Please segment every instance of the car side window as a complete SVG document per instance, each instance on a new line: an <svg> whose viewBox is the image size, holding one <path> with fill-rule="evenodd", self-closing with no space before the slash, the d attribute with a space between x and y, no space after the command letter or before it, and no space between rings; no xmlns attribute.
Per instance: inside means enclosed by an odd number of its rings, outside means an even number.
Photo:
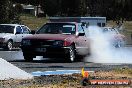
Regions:
<svg viewBox="0 0 132 88"><path fill-rule="evenodd" d="M83 27L80 25L78 25L78 32L80 33L84 33Z"/></svg>
<svg viewBox="0 0 132 88"><path fill-rule="evenodd" d="M75 34L76 29L75 31L75 25L63 25L62 32L65 33Z"/></svg>
<svg viewBox="0 0 132 88"><path fill-rule="evenodd" d="M98 26L101 27L101 23L97 23Z"/></svg>
<svg viewBox="0 0 132 88"><path fill-rule="evenodd" d="M22 30L20 26L17 26L16 29L16 34L22 34Z"/></svg>
<svg viewBox="0 0 132 88"><path fill-rule="evenodd" d="M23 32L23 34L29 34L30 33L29 28L25 27L27 26L22 26Z"/></svg>
<svg viewBox="0 0 132 88"><path fill-rule="evenodd" d="M51 32L51 30L48 24L46 24L40 28L36 33L36 34L40 34L49 33Z"/></svg>

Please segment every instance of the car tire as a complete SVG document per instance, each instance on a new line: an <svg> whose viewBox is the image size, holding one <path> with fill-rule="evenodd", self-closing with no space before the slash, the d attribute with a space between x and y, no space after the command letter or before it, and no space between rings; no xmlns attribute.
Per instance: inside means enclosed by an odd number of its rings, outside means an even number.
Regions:
<svg viewBox="0 0 132 88"><path fill-rule="evenodd" d="M69 62L74 62L75 60L75 48L72 44L72 46L70 46L68 54L66 57L66 60Z"/></svg>
<svg viewBox="0 0 132 88"><path fill-rule="evenodd" d="M24 55L26 54L23 55L26 62L30 62L33 61L33 57L30 55L26 55L28 54Z"/></svg>
<svg viewBox="0 0 132 88"><path fill-rule="evenodd" d="M123 41L118 41L116 45L115 46L116 48L120 48L124 46Z"/></svg>
<svg viewBox="0 0 132 88"><path fill-rule="evenodd" d="M5 50L7 50L11 51L13 48L13 42L9 40L6 45Z"/></svg>

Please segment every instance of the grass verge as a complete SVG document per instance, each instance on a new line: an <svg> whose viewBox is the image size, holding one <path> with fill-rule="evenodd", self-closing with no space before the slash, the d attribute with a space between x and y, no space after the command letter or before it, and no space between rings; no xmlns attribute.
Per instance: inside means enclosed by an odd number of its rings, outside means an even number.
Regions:
<svg viewBox="0 0 132 88"><path fill-rule="evenodd" d="M46 18L47 17L43 17L39 18L32 15L26 14L21 14L20 19L22 24L27 25L31 30L35 30L39 28L48 21Z"/></svg>

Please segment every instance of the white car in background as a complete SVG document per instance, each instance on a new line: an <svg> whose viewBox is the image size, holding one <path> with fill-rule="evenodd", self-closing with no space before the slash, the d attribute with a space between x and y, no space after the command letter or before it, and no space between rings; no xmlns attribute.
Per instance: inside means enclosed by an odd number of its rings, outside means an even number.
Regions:
<svg viewBox="0 0 132 88"><path fill-rule="evenodd" d="M125 45L125 36L122 34L120 34L117 28L108 27L104 27L102 28L103 30L102 29L103 33L108 34L106 35L110 36L110 41L113 45L113 46L117 48L121 47Z"/></svg>
<svg viewBox="0 0 132 88"><path fill-rule="evenodd" d="M3 48L5 50L12 50L14 46L15 47L20 47L21 42L23 37L25 37L32 34L29 33L31 32L29 28L28 27L24 25L14 24L0 24L0 48Z"/></svg>

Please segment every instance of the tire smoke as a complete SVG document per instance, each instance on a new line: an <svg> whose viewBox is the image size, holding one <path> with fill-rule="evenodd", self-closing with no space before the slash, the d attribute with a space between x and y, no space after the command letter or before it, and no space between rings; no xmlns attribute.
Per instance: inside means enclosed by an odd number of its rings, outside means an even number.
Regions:
<svg viewBox="0 0 132 88"><path fill-rule="evenodd" d="M110 40L114 37L110 34L106 34L102 32L102 29L96 26L89 26L86 30L85 28L85 32L87 36L87 37L91 39L91 55L86 57L84 61L86 62L101 63L128 63L132 64L132 52L130 48L126 47L122 47L118 48L114 47L112 41Z"/></svg>

